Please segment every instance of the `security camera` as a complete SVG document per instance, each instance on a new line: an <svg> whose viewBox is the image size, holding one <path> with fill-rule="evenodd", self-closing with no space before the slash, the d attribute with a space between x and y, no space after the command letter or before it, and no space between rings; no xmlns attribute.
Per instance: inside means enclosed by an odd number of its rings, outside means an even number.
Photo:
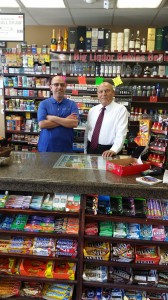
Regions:
<svg viewBox="0 0 168 300"><path fill-rule="evenodd" d="M110 5L110 1L108 0L104 0L104 9L109 9Z"/></svg>

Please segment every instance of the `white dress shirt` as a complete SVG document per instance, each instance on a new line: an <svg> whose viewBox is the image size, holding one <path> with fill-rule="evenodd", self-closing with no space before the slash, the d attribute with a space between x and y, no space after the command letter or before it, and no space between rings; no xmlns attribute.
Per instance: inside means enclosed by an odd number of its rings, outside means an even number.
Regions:
<svg viewBox="0 0 168 300"><path fill-rule="evenodd" d="M113 101L107 106L106 105L106 109L104 113L104 117L101 128L99 136L98 144L105 145L112 145L112 147L108 150L111 150L117 153L122 149L126 137L128 125L128 112L125 106L124 106ZM87 141L91 141L92 136L98 116L99 116L102 106L102 104L98 104L90 109L88 115L86 128L84 142L84 153L87 153Z"/></svg>

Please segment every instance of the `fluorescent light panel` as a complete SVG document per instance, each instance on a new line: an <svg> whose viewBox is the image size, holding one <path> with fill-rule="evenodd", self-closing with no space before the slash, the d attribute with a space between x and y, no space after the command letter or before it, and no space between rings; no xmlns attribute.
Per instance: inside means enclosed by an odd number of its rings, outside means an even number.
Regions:
<svg viewBox="0 0 168 300"><path fill-rule="evenodd" d="M20 7L18 3L14 0L7 0L3 1L5 0L0 0L0 8L19 8Z"/></svg>
<svg viewBox="0 0 168 300"><path fill-rule="evenodd" d="M39 0L21 0L21 1L25 7L32 8L65 8L65 5L63 0L49 0L45 1Z"/></svg>
<svg viewBox="0 0 168 300"><path fill-rule="evenodd" d="M156 8L161 4L162 0L118 0L117 3L117 7L120 8Z"/></svg>

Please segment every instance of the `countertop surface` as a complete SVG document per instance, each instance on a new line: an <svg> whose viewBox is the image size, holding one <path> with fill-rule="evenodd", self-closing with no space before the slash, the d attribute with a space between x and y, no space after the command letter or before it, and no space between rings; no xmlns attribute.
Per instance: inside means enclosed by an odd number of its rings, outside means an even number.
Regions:
<svg viewBox="0 0 168 300"><path fill-rule="evenodd" d="M140 174L127 176L119 176L105 170L105 160L100 157L101 165L99 169L82 169L54 167L55 163L65 154L59 153L46 153L14 152L12 154L12 163L8 166L0 166L0 189L21 190L29 190L31 189L35 191L53 192L57 190L59 192L87 193L95 193L99 194L103 193L110 194L121 194L127 196L133 196L141 197L145 196L152 197L164 197L168 196L168 185L160 183L154 186L150 186L143 184L136 183L136 177L140 177ZM87 155L87 158L89 159L93 156ZM81 156L86 157L86 155L81 154Z"/></svg>

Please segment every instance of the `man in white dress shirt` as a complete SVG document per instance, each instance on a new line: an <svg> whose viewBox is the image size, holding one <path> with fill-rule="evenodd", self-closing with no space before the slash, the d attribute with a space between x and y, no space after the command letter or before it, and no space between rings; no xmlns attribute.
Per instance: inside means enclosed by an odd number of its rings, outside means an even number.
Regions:
<svg viewBox="0 0 168 300"><path fill-rule="evenodd" d="M84 142L84 153L93 154L102 154L103 157L111 157L116 154L120 152L122 148L127 134L128 120L128 111L124 106L113 101L114 97L114 93L113 86L107 82L103 82L98 86L97 93L100 104L95 106L90 109L88 115L86 128ZM103 107L105 107L104 116L101 127L99 135L97 148L93 150L91 146L91 141L96 122L101 111Z"/></svg>

